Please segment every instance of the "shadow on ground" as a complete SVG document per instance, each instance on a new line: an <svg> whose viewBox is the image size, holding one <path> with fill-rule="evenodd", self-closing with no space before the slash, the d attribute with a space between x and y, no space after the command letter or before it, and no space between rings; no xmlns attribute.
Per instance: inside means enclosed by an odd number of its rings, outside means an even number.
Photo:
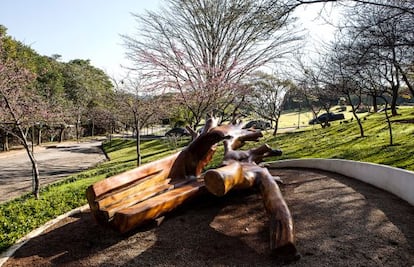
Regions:
<svg viewBox="0 0 414 267"><path fill-rule="evenodd" d="M410 266L414 264L413 230L414 207L390 194L354 180L334 174L318 171L285 169L287 170L271 170L286 182L281 187L294 218L298 249L303 257L298 261L284 264L280 259L275 259L269 252L267 219L260 196L253 190L236 192L222 198L207 196L198 198L169 214L160 225L150 224L126 235L122 235L96 224L88 212L69 217L55 225L44 234L33 239L21 248L4 266L278 266L282 265L297 266Z"/></svg>

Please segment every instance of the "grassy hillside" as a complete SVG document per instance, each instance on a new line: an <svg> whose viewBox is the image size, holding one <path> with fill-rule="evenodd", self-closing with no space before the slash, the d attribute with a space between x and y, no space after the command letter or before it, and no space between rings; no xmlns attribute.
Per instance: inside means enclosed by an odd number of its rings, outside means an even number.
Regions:
<svg viewBox="0 0 414 267"><path fill-rule="evenodd" d="M308 123L310 119L313 119L313 114L311 111L307 111L301 110L300 112L298 111L293 111L295 112L289 111L283 112L279 121L279 129L283 132L284 127L285 128L296 128L299 124L301 129L302 128L311 128L315 126L309 126ZM349 111L341 112L339 112L345 114L344 115L346 120L350 119L353 117L350 106L348 106L347 109ZM340 106L336 106L332 108L332 112L337 113L339 113L336 111L339 107ZM359 115L363 116L365 116L368 114L366 113L364 113ZM318 115L325 113L325 111L321 111Z"/></svg>
<svg viewBox="0 0 414 267"><path fill-rule="evenodd" d="M391 117L394 143L391 147L389 144L389 132L384 113L369 114L361 114L365 118L362 122L365 133L365 137L360 137L359 127L356 121L350 119L352 112L347 112L345 118L348 118L346 123L340 123L339 121L331 122L331 127L323 128L319 125L310 126L298 130L293 128L294 132L285 132L272 137L272 130L264 131L264 137L258 143L266 143L273 148L281 148L284 154L280 157L266 159L269 161L281 159L306 158L336 158L370 162L389 165L414 171L414 107L399 108L400 115L392 118ZM223 148L219 147L211 163L208 167L213 167L219 164L223 155ZM281 117L282 125L287 125L292 119L294 113L290 113L285 117ZM246 145L243 150L259 145L253 142Z"/></svg>
<svg viewBox="0 0 414 267"><path fill-rule="evenodd" d="M394 143L393 147L389 145L389 132L384 113L380 113L365 115L362 122L365 133L365 137L360 137L359 129L356 121L354 120L347 123L333 122L331 127L323 129L319 126L309 127L303 131L281 134L274 137L269 134L266 135L264 141L273 147L279 147L283 150L284 154L281 158L285 159L290 158L340 158L384 164L402 168L414 171L414 107L399 108L400 116L391 117Z"/></svg>

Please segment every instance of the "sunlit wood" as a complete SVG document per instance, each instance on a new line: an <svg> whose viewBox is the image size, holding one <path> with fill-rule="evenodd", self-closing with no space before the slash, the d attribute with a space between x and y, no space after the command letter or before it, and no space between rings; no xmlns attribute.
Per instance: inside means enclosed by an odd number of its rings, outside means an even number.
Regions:
<svg viewBox="0 0 414 267"><path fill-rule="evenodd" d="M258 147L243 151L238 149L248 141L257 141L263 134L247 129L242 129L240 125L217 125L217 120L208 120L201 134L192 131L193 139L190 144L177 154L153 162L93 184L87 190L87 198L93 215L100 224L108 225L122 233L127 232L174 209L186 201L204 192L209 192L217 196L222 196L235 189L244 189L259 186L265 209L269 217L270 249L277 255L297 256L292 217L278 185L273 177L266 168L256 165L266 157L281 155L281 151L273 149L265 144ZM220 141L224 141L224 154L222 166L203 172L204 167L211 161L217 145Z"/></svg>

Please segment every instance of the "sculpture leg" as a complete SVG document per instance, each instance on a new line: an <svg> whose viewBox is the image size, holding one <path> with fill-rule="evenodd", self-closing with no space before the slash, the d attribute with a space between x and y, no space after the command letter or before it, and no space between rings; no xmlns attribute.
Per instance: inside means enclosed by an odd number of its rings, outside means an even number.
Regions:
<svg viewBox="0 0 414 267"><path fill-rule="evenodd" d="M295 260L300 257L296 249L295 244L294 229L293 220L288 207L277 184L272 176L266 168L262 168L262 171L259 175L258 179L265 208L269 217L270 243L270 248L276 256L282 256L287 259L291 260Z"/></svg>
<svg viewBox="0 0 414 267"><path fill-rule="evenodd" d="M281 256L288 260L293 260L298 259L299 255L296 251L294 233L293 220L288 207L274 178L267 169L250 163L239 163L235 161L228 165L217 169L207 171L204 177L207 190L215 195L220 196L225 195L231 188L248 188L255 184L259 184L265 208L269 218L270 248L275 256ZM242 166L242 175L241 173Z"/></svg>

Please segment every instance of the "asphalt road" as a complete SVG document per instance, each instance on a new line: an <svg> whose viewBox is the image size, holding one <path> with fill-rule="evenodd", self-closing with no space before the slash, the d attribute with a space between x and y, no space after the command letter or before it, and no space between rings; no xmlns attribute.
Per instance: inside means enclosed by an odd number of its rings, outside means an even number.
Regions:
<svg viewBox="0 0 414 267"><path fill-rule="evenodd" d="M80 143L72 142L68 142L60 144L40 147L35 147L35 157L38 163L40 175L40 185L43 186L62 179L70 175L92 167L106 159L101 147L101 141L89 141ZM32 170L30 161L27 154L23 149L15 151L0 153L0 203L1 203L32 191Z"/></svg>

